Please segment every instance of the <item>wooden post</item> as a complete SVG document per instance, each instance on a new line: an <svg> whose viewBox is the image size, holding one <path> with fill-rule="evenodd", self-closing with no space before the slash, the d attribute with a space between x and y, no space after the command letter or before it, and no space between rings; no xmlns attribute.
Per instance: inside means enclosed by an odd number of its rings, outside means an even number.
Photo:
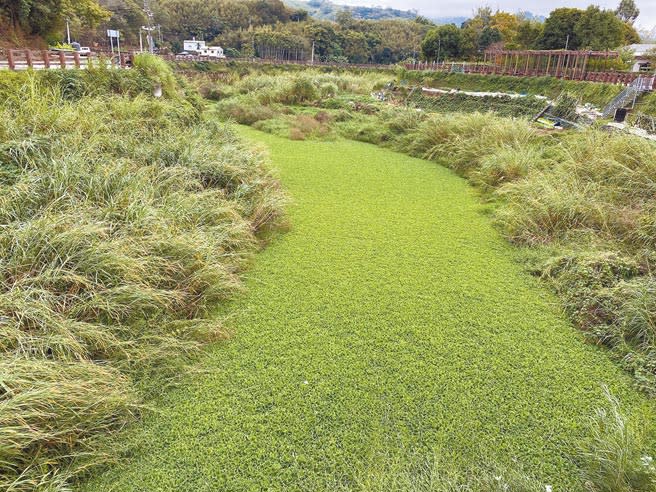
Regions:
<svg viewBox="0 0 656 492"><path fill-rule="evenodd" d="M48 69L49 67L50 69L50 63L49 52L46 50L42 50L41 52L42 60L43 58L44 68Z"/></svg>
<svg viewBox="0 0 656 492"><path fill-rule="evenodd" d="M566 78L568 78L568 72L570 61L570 55L566 53L565 57L563 73L563 77Z"/></svg>
<svg viewBox="0 0 656 492"><path fill-rule="evenodd" d="M583 64L581 72L581 80L584 80L585 78L587 67L590 55L590 54L591 53L587 52L584 58Z"/></svg>
<svg viewBox="0 0 656 492"><path fill-rule="evenodd" d="M546 74L546 75L550 75L551 58L552 58L551 52L549 52L547 61Z"/></svg>
<svg viewBox="0 0 656 492"><path fill-rule="evenodd" d="M126 65L125 53L121 53L120 56L120 67L125 69Z"/></svg>
<svg viewBox="0 0 656 492"><path fill-rule="evenodd" d="M27 49L26 51L25 49L25 54L26 62L29 68L33 68L33 63L32 54L31 50Z"/></svg>
<svg viewBox="0 0 656 492"><path fill-rule="evenodd" d="M15 70L15 64L13 54L13 50L9 49L7 50L8 58L8 65L10 70Z"/></svg>
<svg viewBox="0 0 656 492"><path fill-rule="evenodd" d="M59 57L60 65L61 69L66 69L66 60L65 55L63 51L59 51Z"/></svg>
<svg viewBox="0 0 656 492"><path fill-rule="evenodd" d="M75 66L78 70L80 67L80 56L78 52L76 50L73 54L75 65Z"/></svg>

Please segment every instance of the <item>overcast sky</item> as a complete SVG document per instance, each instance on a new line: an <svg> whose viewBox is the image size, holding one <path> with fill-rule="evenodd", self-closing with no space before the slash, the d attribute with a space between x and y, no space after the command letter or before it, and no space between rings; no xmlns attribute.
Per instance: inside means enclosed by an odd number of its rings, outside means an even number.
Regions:
<svg viewBox="0 0 656 492"><path fill-rule="evenodd" d="M412 9L418 10L420 14L431 17L469 16L473 9L481 5L488 5L492 8L514 12L518 10L526 10L536 14L546 15L549 11L562 6L579 7L584 8L591 4L595 4L602 7L615 9L620 0L486 0L454 0L450 1L428 0L333 0L338 4L392 7L405 10ZM635 0L637 5L641 12L636 24L640 27L651 27L656 26L656 0Z"/></svg>

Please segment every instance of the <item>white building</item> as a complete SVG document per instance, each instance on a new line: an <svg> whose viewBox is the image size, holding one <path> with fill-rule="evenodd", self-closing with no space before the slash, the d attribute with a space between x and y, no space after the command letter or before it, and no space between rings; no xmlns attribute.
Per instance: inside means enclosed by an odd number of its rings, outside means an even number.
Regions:
<svg viewBox="0 0 656 492"><path fill-rule="evenodd" d="M224 51L222 47L214 46L208 46L197 51L198 55L211 57L216 58L225 58Z"/></svg>
<svg viewBox="0 0 656 492"><path fill-rule="evenodd" d="M205 41L200 41L195 39L189 40L185 40L183 43L183 48L185 52L196 54L201 56L205 56L215 58L225 58L224 51L222 47L216 46L207 46Z"/></svg>
<svg viewBox="0 0 656 492"><path fill-rule="evenodd" d="M189 52L197 52L201 50L206 48L206 41L199 41L195 39L189 40L183 40L183 50Z"/></svg>
<svg viewBox="0 0 656 492"><path fill-rule="evenodd" d="M654 67L652 65L651 61L647 55L652 54L650 55L656 54L656 44L633 44L626 47L626 49L632 51L634 55L634 63L632 67L632 72L648 72L653 71Z"/></svg>

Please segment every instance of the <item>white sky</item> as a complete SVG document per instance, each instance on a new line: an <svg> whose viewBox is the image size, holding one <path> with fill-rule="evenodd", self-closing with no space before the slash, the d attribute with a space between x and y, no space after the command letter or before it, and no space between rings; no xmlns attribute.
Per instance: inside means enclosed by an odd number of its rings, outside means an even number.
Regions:
<svg viewBox="0 0 656 492"><path fill-rule="evenodd" d="M499 9L511 12L525 10L537 14L547 15L553 9L559 7L575 7L584 8L591 4L613 9L619 4L619 0L486 0L454 0L449 2L432 0L334 0L334 3L351 5L391 7L404 10L415 9L421 14L430 17L442 17L469 16L474 9L482 5L487 5L494 9ZM656 26L656 0L635 0L637 5L641 12L636 24L640 27L651 27Z"/></svg>

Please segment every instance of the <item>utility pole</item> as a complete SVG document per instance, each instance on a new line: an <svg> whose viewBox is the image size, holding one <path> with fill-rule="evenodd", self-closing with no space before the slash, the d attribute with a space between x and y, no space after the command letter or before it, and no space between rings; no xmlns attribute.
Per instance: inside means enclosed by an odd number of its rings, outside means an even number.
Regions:
<svg viewBox="0 0 656 492"><path fill-rule="evenodd" d="M148 49L151 54L154 53L154 42L152 34L153 28L154 30L153 23L153 18L154 16L152 10L150 9L148 0L144 0L144 7L143 9L146 15L147 21L148 26L141 26L147 33L147 39Z"/></svg>
<svg viewBox="0 0 656 492"><path fill-rule="evenodd" d="M69 23L69 19L67 17L66 22L67 39L67 43L70 45L71 44L70 27Z"/></svg>
<svg viewBox="0 0 656 492"><path fill-rule="evenodd" d="M143 50L143 46L142 31L142 27L140 27L139 32L139 37L140 51L142 54Z"/></svg>
<svg viewBox="0 0 656 492"><path fill-rule="evenodd" d="M436 62L439 67L440 52L441 50L441 37L439 37L438 40L438 47L437 58Z"/></svg>
<svg viewBox="0 0 656 492"><path fill-rule="evenodd" d="M311 64L314 65L315 47L315 42L313 39L312 45L311 60Z"/></svg>
<svg viewBox="0 0 656 492"><path fill-rule="evenodd" d="M569 41L570 35L568 34L566 39L565 50L568 50Z"/></svg>

